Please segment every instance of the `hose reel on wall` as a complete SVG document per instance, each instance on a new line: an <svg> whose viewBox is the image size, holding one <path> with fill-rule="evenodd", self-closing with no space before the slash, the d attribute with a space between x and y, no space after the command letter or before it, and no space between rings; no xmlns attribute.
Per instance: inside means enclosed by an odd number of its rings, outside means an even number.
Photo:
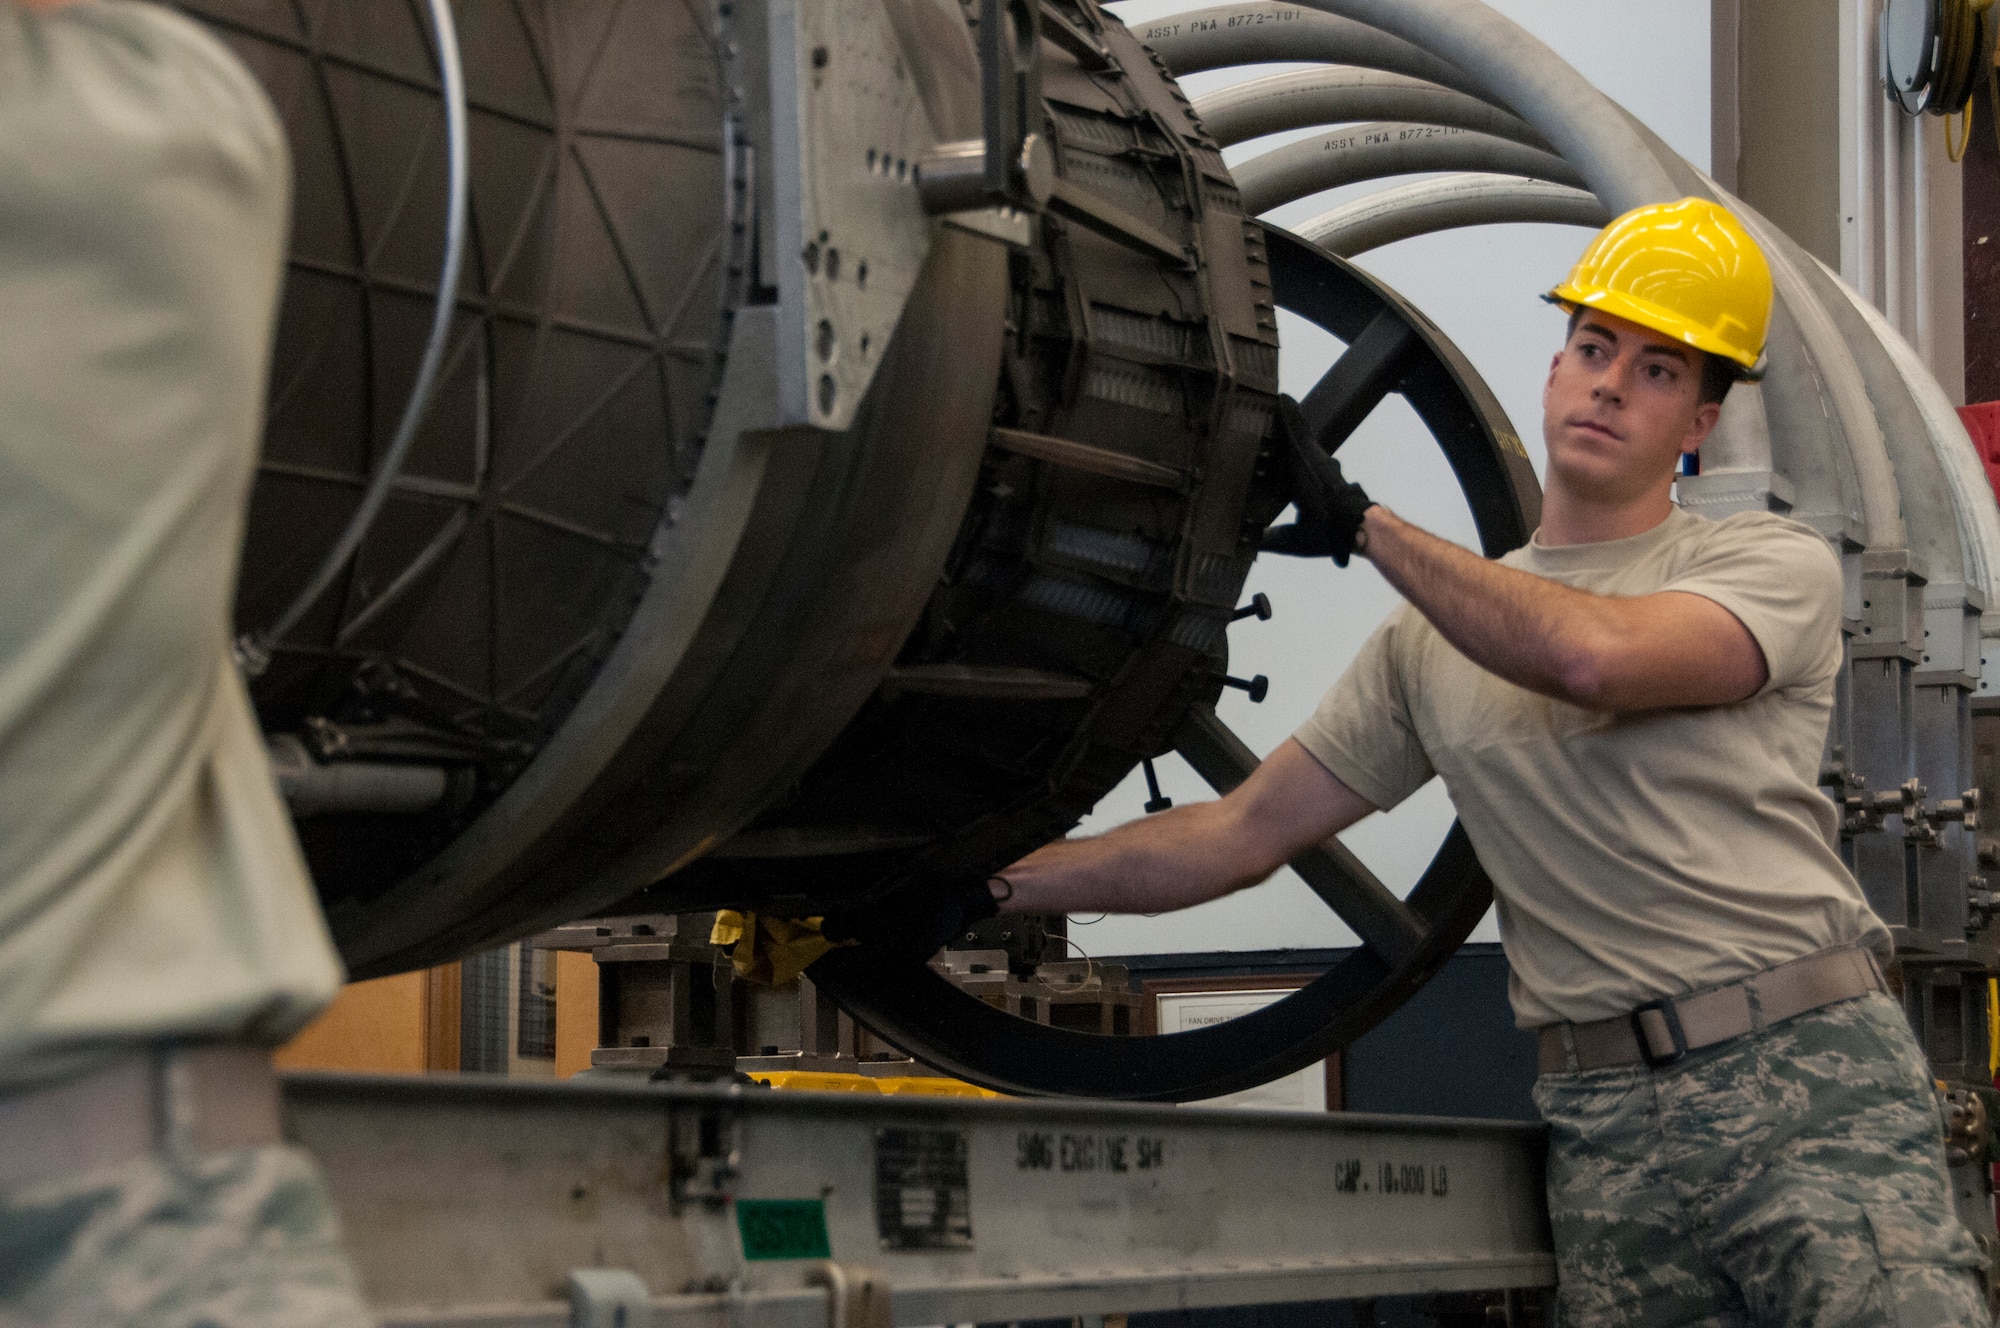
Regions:
<svg viewBox="0 0 2000 1328"><path fill-rule="evenodd" d="M1927 114L1946 119L1947 156L1955 162L1962 158L1972 130L1973 96L1983 86L1988 90L1996 137L2000 137L2000 77L1994 66L1996 33L2000 33L2000 16L1991 0L1887 0L1879 17L1880 75L1887 99L1911 117ZM1956 136L1951 132L1950 117L1962 114L1965 122Z"/></svg>
<svg viewBox="0 0 2000 1328"><path fill-rule="evenodd" d="M1992 0L1886 0L1879 19L1881 70L1886 95L1907 114L1945 116L1961 112L1993 66L1996 20Z"/></svg>

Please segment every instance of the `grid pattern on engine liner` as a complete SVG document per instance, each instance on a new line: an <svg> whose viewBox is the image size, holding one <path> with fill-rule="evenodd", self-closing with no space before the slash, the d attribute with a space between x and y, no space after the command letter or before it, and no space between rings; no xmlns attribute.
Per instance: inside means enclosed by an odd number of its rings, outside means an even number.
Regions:
<svg viewBox="0 0 2000 1328"><path fill-rule="evenodd" d="M305 835L319 880L388 881L493 797L586 689L648 583L647 551L670 504L693 481L721 330L719 98L706 16L689 6L521 1L455 7L467 75L471 178L468 251L442 373L427 418L388 502L342 579L278 646L253 695L268 730L304 730L333 754L369 755L371 742L411 743L477 771L472 794L443 815L372 820L367 853ZM256 628L298 591L354 507L409 391L433 304L443 235L444 145L434 52L418 6L403 0L189 0L187 11L211 25L259 77L282 117L296 167L295 223L273 367L266 437L238 590L239 626Z"/></svg>

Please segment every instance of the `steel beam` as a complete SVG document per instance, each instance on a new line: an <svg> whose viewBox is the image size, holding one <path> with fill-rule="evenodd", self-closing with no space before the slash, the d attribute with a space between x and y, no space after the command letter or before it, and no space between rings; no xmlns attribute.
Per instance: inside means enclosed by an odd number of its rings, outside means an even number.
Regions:
<svg viewBox="0 0 2000 1328"><path fill-rule="evenodd" d="M1555 1278L1542 1192L1543 1130L1526 1124L1408 1117L1259 1113L1148 1106L814 1094L738 1088L298 1075L285 1082L287 1130L322 1166L371 1306L384 1325L568 1325L570 1273L583 1269L625 1270L646 1284L653 1324L816 1328L830 1321L830 1282L887 1288L894 1324L983 1322L1167 1309L1550 1286Z"/></svg>

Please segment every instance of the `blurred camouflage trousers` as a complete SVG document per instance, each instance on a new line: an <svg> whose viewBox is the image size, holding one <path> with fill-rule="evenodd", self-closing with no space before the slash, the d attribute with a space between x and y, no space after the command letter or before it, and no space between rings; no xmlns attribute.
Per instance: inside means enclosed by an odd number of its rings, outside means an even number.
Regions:
<svg viewBox="0 0 2000 1328"><path fill-rule="evenodd" d="M0 1328L50 1325L105 1328L363 1328L369 1324L324 1186L310 1157L294 1147L272 1145L183 1154L166 1151L81 1176L0 1190Z"/></svg>
<svg viewBox="0 0 2000 1328"><path fill-rule="evenodd" d="M1938 1328L1991 1323L1975 1271L1983 1259L1953 1210L1944 1164L1941 1124L1926 1064L1894 999L1873 994L1829 1006L1699 1052L1664 1070L1627 1066L1541 1076L1534 1097L1552 1131L1548 1186L1559 1273L1559 1321L1566 1328L1665 1328L1684 1325Z"/></svg>

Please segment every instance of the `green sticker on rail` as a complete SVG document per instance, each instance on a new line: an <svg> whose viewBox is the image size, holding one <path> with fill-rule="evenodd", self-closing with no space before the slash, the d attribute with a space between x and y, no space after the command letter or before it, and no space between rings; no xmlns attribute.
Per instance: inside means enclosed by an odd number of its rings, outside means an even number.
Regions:
<svg viewBox="0 0 2000 1328"><path fill-rule="evenodd" d="M736 1202L736 1214L744 1257L752 1261L832 1258L823 1199L763 1200L740 1199Z"/></svg>

